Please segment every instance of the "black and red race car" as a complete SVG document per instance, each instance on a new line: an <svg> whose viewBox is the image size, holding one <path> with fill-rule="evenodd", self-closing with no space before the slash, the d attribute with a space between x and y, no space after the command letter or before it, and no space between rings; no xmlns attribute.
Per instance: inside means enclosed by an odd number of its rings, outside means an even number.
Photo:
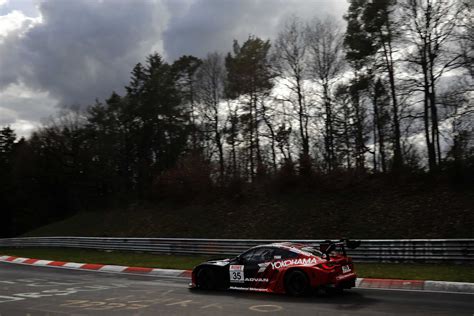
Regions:
<svg viewBox="0 0 474 316"><path fill-rule="evenodd" d="M345 247L353 249L359 245L361 241L352 241L345 239L338 242L327 241L316 247L305 244L287 242L256 246L231 259L213 260L200 264L193 269L191 287L202 289L236 289L278 293L285 293L295 296L300 296L310 293L312 289L322 288L339 290L348 289L355 286L356 276L352 260L346 253Z"/></svg>

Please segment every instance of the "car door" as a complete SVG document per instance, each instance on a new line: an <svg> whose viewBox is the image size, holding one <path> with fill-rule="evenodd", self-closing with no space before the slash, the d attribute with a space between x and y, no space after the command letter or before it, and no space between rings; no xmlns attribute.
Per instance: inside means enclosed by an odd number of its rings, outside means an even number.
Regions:
<svg viewBox="0 0 474 316"><path fill-rule="evenodd" d="M244 283L245 287L249 288L260 287L264 287L268 281L267 279L262 277L264 268L265 263L270 262L273 258L273 248L269 247L260 247L255 249L251 256L246 256L244 263Z"/></svg>
<svg viewBox="0 0 474 316"><path fill-rule="evenodd" d="M230 262L229 269L229 282L231 287L246 287L245 280L246 277L245 272L245 264L251 262L254 255L258 248L254 248L245 252Z"/></svg>

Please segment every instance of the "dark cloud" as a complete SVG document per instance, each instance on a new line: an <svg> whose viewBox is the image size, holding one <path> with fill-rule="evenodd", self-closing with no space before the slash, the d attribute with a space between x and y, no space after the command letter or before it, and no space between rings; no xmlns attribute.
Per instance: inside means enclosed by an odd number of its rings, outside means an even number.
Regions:
<svg viewBox="0 0 474 316"><path fill-rule="evenodd" d="M30 29L21 36L17 33L10 34L0 46L0 70L0 85L5 86L13 82L22 82L28 87L47 91L64 103L90 103L97 97L101 97L115 89L119 89L126 83L131 67L158 45L163 26L166 22L166 12L158 3L150 1L135 2L122 0L106 1L74 0L76 1L43 1L39 8L44 22Z"/></svg>
<svg viewBox="0 0 474 316"><path fill-rule="evenodd" d="M26 15L31 17L36 16L39 14L39 13L36 6L36 1L38 0L0 0L0 15L5 15L15 10L21 11L22 12Z"/></svg>
<svg viewBox="0 0 474 316"><path fill-rule="evenodd" d="M232 46L233 39L244 40L250 35L256 35L263 38L271 38L275 36L281 23L290 15L295 15L305 19L317 16L332 15L336 17L341 17L348 4L345 0L214 0L198 0L187 2L171 0L167 2L171 15L169 24L163 36L165 49L170 57L175 58L183 54L191 54L202 57L211 51L229 51Z"/></svg>
<svg viewBox="0 0 474 316"><path fill-rule="evenodd" d="M305 18L330 14L340 18L347 6L346 0L70 0L10 0L0 8L0 16L8 14L12 10L19 10L29 17L42 16L42 22L34 24L33 20L25 20L22 28L8 34L0 43L0 108L9 113L15 110L18 119L37 121L42 117L51 115L52 103L61 105L90 104L97 98L104 99L114 90L122 92L123 86L127 84L132 67L154 51L160 52L170 61L184 54L192 54L200 57L215 50L226 52L231 49L233 39L245 40L250 34L265 38L272 38L278 31L278 27L286 17L293 14ZM29 97L2 97L2 91L13 85L37 92ZM48 94L39 102L35 102L38 92Z"/></svg>
<svg viewBox="0 0 474 316"><path fill-rule="evenodd" d="M5 125L19 119L32 122L38 121L38 119L49 115L55 110L56 101L51 98L47 92L31 91L23 85L11 85L6 89L4 90L1 96L0 109L0 126Z"/></svg>

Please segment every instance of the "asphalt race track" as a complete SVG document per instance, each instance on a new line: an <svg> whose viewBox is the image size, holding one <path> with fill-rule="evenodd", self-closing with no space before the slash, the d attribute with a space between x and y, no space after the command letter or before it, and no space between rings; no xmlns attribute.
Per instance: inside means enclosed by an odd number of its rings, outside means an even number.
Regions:
<svg viewBox="0 0 474 316"><path fill-rule="evenodd" d="M472 316L474 312L474 294L459 294L358 289L349 291L341 295L317 295L305 298L294 298L286 296L232 291L220 292L207 292L188 289L187 280L172 278L162 278L132 275L115 274L26 266L4 263L0 263L0 316L20 315L27 316L50 315L207 315L250 315L254 314L309 315L462 315Z"/></svg>

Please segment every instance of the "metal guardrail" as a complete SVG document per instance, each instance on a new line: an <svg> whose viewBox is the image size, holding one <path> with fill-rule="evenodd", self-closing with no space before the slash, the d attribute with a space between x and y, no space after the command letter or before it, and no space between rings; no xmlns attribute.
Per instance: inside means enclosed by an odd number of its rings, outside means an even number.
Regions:
<svg viewBox="0 0 474 316"><path fill-rule="evenodd" d="M265 240L229 239L199 239L177 238L123 238L101 237L26 237L24 238L10 238L0 239L0 247L50 247L79 248L118 251L135 251L162 254L223 256L236 255L251 247L258 245L284 241L289 240ZM348 254L356 261L363 262L444 262L465 263L474 264L474 239L400 239L396 240L362 240L361 246L353 250L348 250ZM324 240L290 240L296 242L314 244L318 244Z"/></svg>

